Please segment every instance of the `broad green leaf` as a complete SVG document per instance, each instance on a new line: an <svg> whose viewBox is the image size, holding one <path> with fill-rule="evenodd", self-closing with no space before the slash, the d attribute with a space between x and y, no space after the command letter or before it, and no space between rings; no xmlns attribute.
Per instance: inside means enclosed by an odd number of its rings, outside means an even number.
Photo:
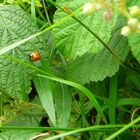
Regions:
<svg viewBox="0 0 140 140"><path fill-rule="evenodd" d="M5 131L0 133L0 140L28 140L32 138L37 134L40 132L33 131L29 130L31 131L27 130L29 131L16 130L12 130L10 131Z"/></svg>
<svg viewBox="0 0 140 140"><path fill-rule="evenodd" d="M72 98L71 91L69 86L58 83L56 83L56 89L54 93L52 94L54 94L55 108L57 116L57 126L60 127L67 127L67 126L69 122L70 115L71 109Z"/></svg>
<svg viewBox="0 0 140 140"><path fill-rule="evenodd" d="M105 48L93 55L88 53L83 55L82 57L77 57L75 60L71 61L67 67L66 73L67 79L78 82L83 84L91 81L95 81L96 82L100 80L101 81L107 77L108 76L110 77L114 75L119 69L119 63L117 59L106 49ZM119 57L122 61L124 61L128 53L128 49L127 46L128 46L126 38L120 35L120 30L116 29L118 30L115 30L110 41L108 45L110 46Z"/></svg>
<svg viewBox="0 0 140 140"><path fill-rule="evenodd" d="M9 5L10 6L0 6L0 24L1 22L0 29L0 41L1 39L0 45L1 50L11 44L28 37L37 32L38 32L38 28L32 22L30 16L17 6L13 6ZM2 56L0 56L0 89L3 93L7 94L13 98L21 99L23 100L27 100L27 96L30 90L30 80L31 78L29 74L30 71L21 64L20 64ZM27 63L31 63L28 56L30 52L35 51L39 51L43 56L46 52L42 49L45 49L45 44L43 40L42 41L40 37L37 37L33 39L8 52L7 54L17 59L19 59Z"/></svg>
<svg viewBox="0 0 140 140"><path fill-rule="evenodd" d="M68 57L72 58L76 58L77 56L81 56L86 53L90 53L92 54L96 53L102 49L103 47L102 43L94 36L84 27L75 20L72 17L69 21L65 22L59 26L53 29L53 34L55 41L56 48L62 53ZM82 12L75 16L81 21L96 34L105 42L107 43L109 40L111 36L111 31L115 24L117 15L115 11L114 10L114 14L112 20L108 22L104 20L103 16L104 10L99 11L101 12L96 12L91 15L83 15ZM64 6L70 7L73 10L75 10L79 8L85 1L83 0L73 0L75 1L68 2L64 2L63 5ZM54 17L54 22L56 22L63 18L67 14L60 10L57 10L57 11Z"/></svg>
<svg viewBox="0 0 140 140"><path fill-rule="evenodd" d="M54 126L56 126L56 118L55 114L54 105L52 93L52 83L53 85L52 81L49 80L45 78L41 77L34 76L33 79L34 84L38 94L43 107L44 107L45 110L48 114L49 118Z"/></svg>
<svg viewBox="0 0 140 140"><path fill-rule="evenodd" d="M140 64L140 34L138 33L133 33L133 34L129 36L129 41L131 48L132 52L134 56L138 61Z"/></svg>

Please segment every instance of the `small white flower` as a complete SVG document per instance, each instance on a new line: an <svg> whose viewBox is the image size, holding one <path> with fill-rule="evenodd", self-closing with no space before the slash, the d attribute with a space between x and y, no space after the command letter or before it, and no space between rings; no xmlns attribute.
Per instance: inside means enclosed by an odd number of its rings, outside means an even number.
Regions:
<svg viewBox="0 0 140 140"><path fill-rule="evenodd" d="M140 32L140 23L137 24L137 28Z"/></svg>
<svg viewBox="0 0 140 140"><path fill-rule="evenodd" d="M129 36L131 32L130 28L128 26L124 26L121 31L121 34L124 36Z"/></svg>
<svg viewBox="0 0 140 140"><path fill-rule="evenodd" d="M140 16L140 8L137 6L133 6L129 8L129 12L131 16Z"/></svg>
<svg viewBox="0 0 140 140"><path fill-rule="evenodd" d="M85 14L89 14L94 12L95 10L95 5L91 2L87 2L83 7L83 13Z"/></svg>
<svg viewBox="0 0 140 140"><path fill-rule="evenodd" d="M138 23L138 20L135 18L130 18L127 23L128 26L132 28L136 28Z"/></svg>

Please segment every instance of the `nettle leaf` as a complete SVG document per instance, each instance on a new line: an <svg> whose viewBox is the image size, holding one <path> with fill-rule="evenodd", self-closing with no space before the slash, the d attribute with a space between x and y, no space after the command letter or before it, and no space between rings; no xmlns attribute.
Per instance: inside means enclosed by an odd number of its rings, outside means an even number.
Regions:
<svg viewBox="0 0 140 140"><path fill-rule="evenodd" d="M8 5L10 6L0 6L0 24L1 22L0 29L0 48L3 48L13 43L23 39L31 35L37 33L38 29L32 22L30 16L17 6L12 6ZM14 98L25 100L27 99L27 96L30 90L30 85L31 85L30 81L31 77L29 76L30 70L29 70L24 66L7 58L3 56L0 56L0 90L6 94ZM27 63L31 63L28 56L30 52L34 51L38 51L39 52L43 55L45 54L44 47L45 49L45 45L44 41L42 41L40 37L37 37L27 42L8 52L7 55L9 55L17 59L19 59Z"/></svg>
<svg viewBox="0 0 140 140"><path fill-rule="evenodd" d="M131 48L132 52L134 56L138 61L140 64L140 34L138 33L133 33L133 34L129 36L129 41Z"/></svg>
<svg viewBox="0 0 140 140"><path fill-rule="evenodd" d="M68 57L72 58L76 58L77 56L81 56L84 54L89 52L93 54L98 52L99 51L103 48L103 45L84 27L78 22L72 18L69 21L65 22L59 26L53 29L53 35L55 42L56 47L60 52ZM96 12L90 15L86 15L82 14L82 12L75 16L80 20L86 25L105 42L108 42L111 36L111 31L115 24L117 15L115 12L111 21L107 22L103 17L104 10L103 10L99 12ZM86 1L82 0L75 0L68 3L68 2L63 3L63 6L65 6L69 7L74 11L80 7ZM58 10L57 11L54 17L54 22L56 22L63 18L64 17L68 15L63 12L64 11Z"/></svg>
<svg viewBox="0 0 140 140"><path fill-rule="evenodd" d="M16 130L12 130L10 131L5 131L0 133L0 139L3 140L20 140L18 139L23 140L28 140L32 138L37 134L40 133L35 131L30 130L26 131Z"/></svg>
<svg viewBox="0 0 140 140"><path fill-rule="evenodd" d="M15 113L11 114L10 118L8 115L8 119L11 121L6 122L5 126L25 126L23 127L27 126L31 127L32 126L39 126L40 125L39 122L41 121L42 117L35 117L31 115L31 116L26 115L22 114L19 115L18 113L18 116L16 116L13 114Z"/></svg>
<svg viewBox="0 0 140 140"><path fill-rule="evenodd" d="M69 63L66 69L66 75L67 79L84 84L85 83L87 83L91 81L95 81L96 82L100 80L101 81L107 77L108 76L110 77L114 75L119 69L119 63L117 59L105 48L93 55L88 53L84 54L82 57L78 57L74 60ZM120 30L123 23L124 25L124 22L119 22L123 20L119 20L117 25L113 31L112 36L112 37L110 40L108 45L110 46L119 57L120 60L124 61L128 53L128 50L130 49L127 48L128 44L128 42L126 38L120 35Z"/></svg>

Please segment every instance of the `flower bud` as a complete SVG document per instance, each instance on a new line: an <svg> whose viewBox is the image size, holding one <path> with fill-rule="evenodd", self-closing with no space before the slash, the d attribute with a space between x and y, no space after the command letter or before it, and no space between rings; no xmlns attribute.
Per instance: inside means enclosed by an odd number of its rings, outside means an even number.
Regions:
<svg viewBox="0 0 140 140"><path fill-rule="evenodd" d="M121 34L124 36L129 36L131 32L130 28L128 26L124 26L121 31Z"/></svg>
<svg viewBox="0 0 140 140"><path fill-rule="evenodd" d="M112 18L112 14L108 11L106 11L103 13L103 17L106 21L110 21Z"/></svg>
<svg viewBox="0 0 140 140"><path fill-rule="evenodd" d="M140 16L140 8L137 6L133 6L129 8L129 12L131 16Z"/></svg>
<svg viewBox="0 0 140 140"><path fill-rule="evenodd" d="M137 28L140 32L140 23L137 24Z"/></svg>
<svg viewBox="0 0 140 140"><path fill-rule="evenodd" d="M66 6L63 8L64 12L66 12L67 14L71 14L72 12L70 8Z"/></svg>
<svg viewBox="0 0 140 140"><path fill-rule="evenodd" d="M95 5L91 2L87 2L83 7L83 13L85 14L89 14L94 12L95 10Z"/></svg>
<svg viewBox="0 0 140 140"><path fill-rule="evenodd" d="M135 18L130 18L127 23L127 25L131 28L136 28L138 23L138 20Z"/></svg>

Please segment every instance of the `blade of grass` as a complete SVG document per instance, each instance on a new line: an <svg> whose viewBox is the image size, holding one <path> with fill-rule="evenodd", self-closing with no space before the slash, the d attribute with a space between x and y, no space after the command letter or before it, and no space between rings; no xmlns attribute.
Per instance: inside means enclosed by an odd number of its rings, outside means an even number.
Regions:
<svg viewBox="0 0 140 140"><path fill-rule="evenodd" d="M125 124L117 124L115 125L100 125L92 126L84 128L69 128L53 127L33 127L27 126L29 127L25 126L2 126L1 125L0 130L11 130L15 129L20 130L55 130L70 131L80 129L82 130L77 130L80 132L92 130L92 131L96 130L99 131L103 130L110 131L109 129L112 129L114 132L114 128L116 131L116 129L121 128L127 125ZM140 125L133 125L129 128L140 128Z"/></svg>
<svg viewBox="0 0 140 140"><path fill-rule="evenodd" d="M109 93L109 101L110 101L116 104L117 96L117 75L114 76L110 78ZM115 124L116 120L115 115L116 117L116 107L111 105L109 107L109 118L110 124Z"/></svg>
<svg viewBox="0 0 140 140"><path fill-rule="evenodd" d="M36 76L34 76L33 79L34 84L38 94L43 107L44 107L45 110L48 114L49 118L51 121L54 127L55 125L56 127L56 119L54 105L52 93L52 83L53 85L52 81L48 80L48 79Z"/></svg>
<svg viewBox="0 0 140 140"><path fill-rule="evenodd" d="M36 24L36 15L35 4L34 0L31 0L31 15L32 19Z"/></svg>
<svg viewBox="0 0 140 140"><path fill-rule="evenodd" d="M119 99L117 103L119 106L126 105L135 105L140 106L140 99L138 98L125 98L123 99Z"/></svg>
<svg viewBox="0 0 140 140"><path fill-rule="evenodd" d="M72 99L71 88L68 86L61 83L55 82L55 86L56 87L52 88L56 90L53 90L53 96L55 104L55 108L57 119L57 127L67 127L69 123L70 116L71 110Z"/></svg>
<svg viewBox="0 0 140 140"><path fill-rule="evenodd" d="M83 126L81 127L89 126L89 123L86 117L86 114L84 105L84 101L83 100L84 96L82 95L80 95L80 103L79 101L80 110L82 118L83 124L82 122Z"/></svg>
<svg viewBox="0 0 140 140"><path fill-rule="evenodd" d="M55 50L55 47L52 35L51 34L51 30L49 33L48 46L49 46L48 53L48 62L51 63L51 61L52 61ZM44 0L43 1L43 5L46 17L47 20L49 25L51 26L52 25L49 15L46 5ZM46 1L47 5L48 5L48 4Z"/></svg>
<svg viewBox="0 0 140 140"><path fill-rule="evenodd" d="M43 1L43 5L46 17L47 20L50 26L52 24L48 13L46 5L44 0Z"/></svg>
<svg viewBox="0 0 140 140"><path fill-rule="evenodd" d="M40 8L38 7L36 7L36 12L38 16L39 14L39 18L44 21L46 22L46 19L43 14Z"/></svg>
<svg viewBox="0 0 140 140"><path fill-rule="evenodd" d="M125 125L101 125L99 126L98 124L97 126L93 126L84 128L81 128L74 130L64 133L62 133L58 135L53 136L48 138L43 139L46 140L53 140L64 137L70 135L81 132L90 131L98 130L100 127L101 131L103 129L107 129L108 131L109 127L111 129L112 128L113 129L117 128L116 129L120 127L120 126L124 127L122 129L127 126ZM129 128L133 128L134 127L133 123ZM107 140L112 140L110 139L104 139ZM140 125L139 126L140 128Z"/></svg>
<svg viewBox="0 0 140 140"><path fill-rule="evenodd" d="M140 117L137 118L133 121L122 128L116 132L112 134L112 135L105 139L106 140L112 140L120 134L127 130L128 128L132 127L132 126L140 121Z"/></svg>

